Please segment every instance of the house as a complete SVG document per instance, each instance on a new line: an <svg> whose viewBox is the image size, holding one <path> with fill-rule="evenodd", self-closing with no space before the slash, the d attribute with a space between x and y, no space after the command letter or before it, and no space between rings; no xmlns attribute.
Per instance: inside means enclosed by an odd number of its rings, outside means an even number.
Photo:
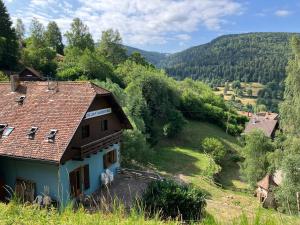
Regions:
<svg viewBox="0 0 300 225"><path fill-rule="evenodd" d="M18 73L20 81L45 81L46 79L43 75L34 69L30 67L26 67L20 72Z"/></svg>
<svg viewBox="0 0 300 225"><path fill-rule="evenodd" d="M131 124L111 92L89 82L19 82L17 76L12 76L11 83L0 83L0 102L1 106L0 113L0 183L5 183L17 191L25 187L26 195L30 196L31 201L38 195L45 193L62 204L66 204L69 200L82 194L93 194L101 185L101 174L107 169L114 173L120 165L120 142L123 129L132 129Z"/></svg>
<svg viewBox="0 0 300 225"><path fill-rule="evenodd" d="M277 170L273 175L268 174L261 180L257 183L256 195L261 203L263 204L263 207L268 208L276 208L276 204L275 197L273 192L274 188L278 187L281 184L282 180L282 174L281 170Z"/></svg>
<svg viewBox="0 0 300 225"><path fill-rule="evenodd" d="M275 137L275 133L279 126L279 118L277 113L263 112L259 112L261 113L253 114L250 117L250 118L249 122L246 125L244 132L245 134L250 133L254 130L257 129L262 130L267 137L273 138Z"/></svg>

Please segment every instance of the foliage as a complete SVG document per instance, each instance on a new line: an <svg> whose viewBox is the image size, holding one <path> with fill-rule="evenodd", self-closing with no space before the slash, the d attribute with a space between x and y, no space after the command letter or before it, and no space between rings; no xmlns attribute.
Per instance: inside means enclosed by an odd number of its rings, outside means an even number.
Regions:
<svg viewBox="0 0 300 225"><path fill-rule="evenodd" d="M204 214L204 210L206 206L205 195L203 191L199 189L190 186L177 184L176 182L169 180L162 181L155 181L151 182L143 194L141 201L141 205L145 207L146 212L153 216L159 213L163 219L172 218L181 218L184 220L199 220L203 218Z"/></svg>
<svg viewBox="0 0 300 225"><path fill-rule="evenodd" d="M7 81L9 80L7 76L1 71L0 72L0 82Z"/></svg>
<svg viewBox="0 0 300 225"><path fill-rule="evenodd" d="M146 59L138 52L134 52L127 58L131 61L137 64L139 64L143 66L149 66L154 67L153 65L146 61Z"/></svg>
<svg viewBox="0 0 300 225"><path fill-rule="evenodd" d="M25 37L25 25L24 25L22 20L18 18L16 22L16 26L15 29L17 38L21 44L24 41Z"/></svg>
<svg viewBox="0 0 300 225"><path fill-rule="evenodd" d="M226 154L226 150L222 142L215 138L205 138L202 142L202 149L207 153L211 155L216 162L220 163L224 158Z"/></svg>
<svg viewBox="0 0 300 225"><path fill-rule="evenodd" d="M35 48L39 48L46 47L45 38L45 29L42 23L41 23L35 18L33 19L32 19L30 27L30 44Z"/></svg>
<svg viewBox="0 0 300 225"><path fill-rule="evenodd" d="M291 42L293 50L295 57L290 60L287 67L287 73L288 75L285 81L284 101L280 106L280 111L282 127L286 132L299 136L300 134L300 117L298 116L300 111L300 100L299 96L300 90L300 52L299 48L300 44L300 38L294 37Z"/></svg>
<svg viewBox="0 0 300 225"><path fill-rule="evenodd" d="M117 30L115 31L111 29L108 30L104 31L103 30L102 35L98 49L99 53L104 56L107 60L115 66L125 61L127 57L126 53L126 49L123 47L122 43L122 39L118 31Z"/></svg>
<svg viewBox="0 0 300 225"><path fill-rule="evenodd" d="M60 30L56 22L49 22L47 26L47 28L44 35L45 35L45 40L47 44L48 47L50 47L60 54L61 54L65 53L63 52L64 46L62 42L62 35Z"/></svg>
<svg viewBox="0 0 300 225"><path fill-rule="evenodd" d="M207 80L211 81L214 79L219 81L219 83L236 80L247 82L254 82L267 83L272 81L281 82L285 77L285 67L290 55L289 40L293 34L289 33L247 33L249 34L228 35L220 37L207 44L196 46L178 53L172 54L164 58L158 65L166 69L167 73L177 78L182 79L186 77L191 77L195 79Z"/></svg>
<svg viewBox="0 0 300 225"><path fill-rule="evenodd" d="M279 187L276 192L276 197L278 201L279 201L281 205L281 209L286 212L293 213L298 213L296 193L299 192L300 180L300 140L297 138L291 138L293 139L288 139L289 143L288 147L287 152L284 152L283 158L281 162L281 168L284 175L284 178L282 183Z"/></svg>
<svg viewBox="0 0 300 225"><path fill-rule="evenodd" d="M258 180L259 180L265 176L268 168L267 153L272 151L273 147L271 142L269 138L265 136L261 130L255 130L245 136L245 145L242 151L242 154L244 158L244 161L241 166L241 173L245 180L249 183L251 187L255 186Z"/></svg>
<svg viewBox="0 0 300 225"><path fill-rule="evenodd" d="M0 33L0 68L7 69L12 69L16 66L19 55L18 50L18 45L16 33L13 27L12 28L12 23L6 8L3 1L1 0L0 1L0 28L1 26Z"/></svg>
<svg viewBox="0 0 300 225"><path fill-rule="evenodd" d="M65 36L67 40L69 47L75 47L83 51L86 49L93 50L94 50L94 42L92 36L89 32L89 30L87 26L78 18L74 18L72 23L71 26L71 30L70 30L67 32L66 32Z"/></svg>

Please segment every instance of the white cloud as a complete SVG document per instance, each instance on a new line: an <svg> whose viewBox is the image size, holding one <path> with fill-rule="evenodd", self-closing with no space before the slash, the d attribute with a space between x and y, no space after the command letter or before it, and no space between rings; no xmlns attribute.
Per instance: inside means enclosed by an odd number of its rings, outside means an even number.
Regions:
<svg viewBox="0 0 300 225"><path fill-rule="evenodd" d="M77 2L69 0L60 1L58 0L30 0L29 6L23 10L23 14L13 16L22 18L26 21L30 21L32 17L39 18L44 23L50 20L55 20L59 25L63 31L67 30L71 21L75 17L79 17L88 25L95 40L99 39L103 30L110 28L119 30L126 44L164 44L168 40L174 36L178 40L185 41L191 38L188 33L204 28L211 30L220 30L223 24L226 23L226 16L241 14L243 6L235 0L153 0L149 1L139 0L115 0L111 1L105 0L77 0Z"/></svg>
<svg viewBox="0 0 300 225"><path fill-rule="evenodd" d="M290 15L291 13L291 11L285 10L277 10L276 12L275 10L275 15L279 17L285 17Z"/></svg>

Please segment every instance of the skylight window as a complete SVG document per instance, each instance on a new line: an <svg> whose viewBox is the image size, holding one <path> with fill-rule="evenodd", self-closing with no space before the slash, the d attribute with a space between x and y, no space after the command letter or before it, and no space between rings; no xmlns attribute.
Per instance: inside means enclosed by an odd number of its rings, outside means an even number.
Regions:
<svg viewBox="0 0 300 225"><path fill-rule="evenodd" d="M47 136L48 142L54 142L56 134L57 134L57 130L55 129L51 129L49 134Z"/></svg>
<svg viewBox="0 0 300 225"><path fill-rule="evenodd" d="M24 100L25 100L26 96L20 96L16 98L16 102L20 103L18 104L23 104Z"/></svg>
<svg viewBox="0 0 300 225"><path fill-rule="evenodd" d="M3 137L7 137L11 134L14 129L14 127L6 127L3 132L2 135Z"/></svg>
<svg viewBox="0 0 300 225"><path fill-rule="evenodd" d="M38 129L38 127L32 127L28 133L29 134L27 134L29 139L34 139L34 137Z"/></svg>
<svg viewBox="0 0 300 225"><path fill-rule="evenodd" d="M7 124L0 124L0 133L2 134L7 126Z"/></svg>

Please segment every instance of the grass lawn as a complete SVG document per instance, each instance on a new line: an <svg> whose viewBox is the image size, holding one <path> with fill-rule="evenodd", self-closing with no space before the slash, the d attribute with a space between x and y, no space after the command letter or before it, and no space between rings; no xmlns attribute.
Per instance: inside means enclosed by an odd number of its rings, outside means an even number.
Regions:
<svg viewBox="0 0 300 225"><path fill-rule="evenodd" d="M217 165L211 161L209 157L201 151L200 145L202 140L206 137L215 137L222 141L226 147L232 151L240 151L241 148L235 138L227 134L221 129L214 125L208 123L202 122L189 121L182 133L179 137L172 139L167 139L160 142L155 149L155 155L151 161L151 166L161 173L184 180L193 184L207 191L208 195L208 202L207 211L220 221L230 221L244 213L249 216L254 215L259 207L258 200L249 193L245 193L235 190L240 189L247 189L247 184L240 179L239 166L232 161L228 160L223 166L220 182L224 188L219 187L212 182L205 175L210 172L215 172L217 169ZM269 215L279 217L278 213L271 210L261 209L263 215ZM282 216L289 221L291 218L287 216Z"/></svg>

